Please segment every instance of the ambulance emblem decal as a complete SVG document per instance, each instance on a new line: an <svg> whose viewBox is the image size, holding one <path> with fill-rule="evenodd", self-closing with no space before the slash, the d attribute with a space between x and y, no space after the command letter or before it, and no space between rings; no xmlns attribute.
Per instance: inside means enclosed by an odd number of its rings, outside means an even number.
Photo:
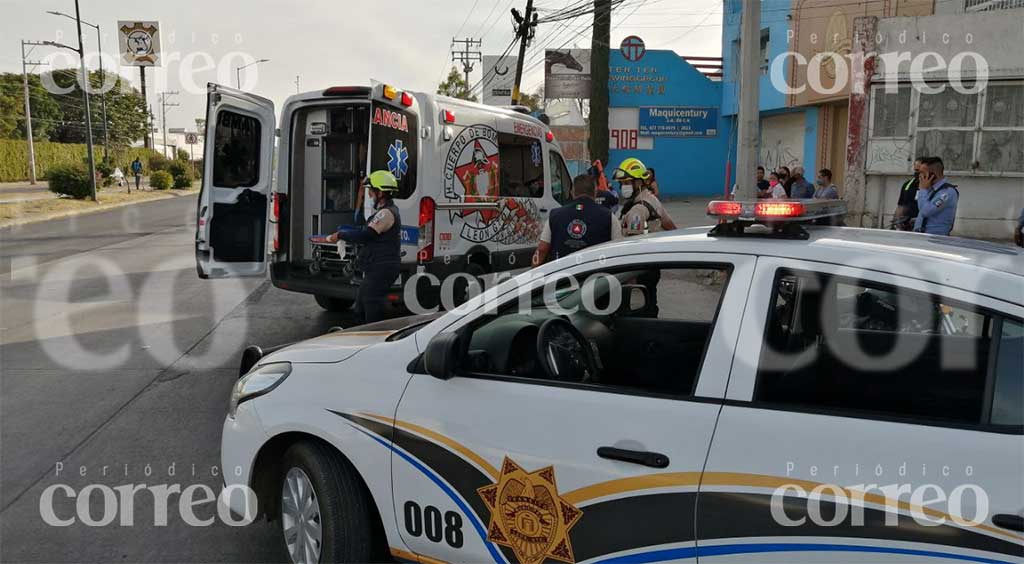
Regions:
<svg viewBox="0 0 1024 564"><path fill-rule="evenodd" d="M387 166L390 172L395 176L396 180L401 180L404 175L408 172L408 150L404 145L403 140L396 140L388 147L388 161Z"/></svg>
<svg viewBox="0 0 1024 564"><path fill-rule="evenodd" d="M568 532L582 516L582 511L572 505L558 495L553 466L548 466L532 472L527 472L506 456L497 482L476 490L491 513L488 529L487 540L512 549L518 561L524 564L538 564L549 558L569 563L575 562Z"/></svg>

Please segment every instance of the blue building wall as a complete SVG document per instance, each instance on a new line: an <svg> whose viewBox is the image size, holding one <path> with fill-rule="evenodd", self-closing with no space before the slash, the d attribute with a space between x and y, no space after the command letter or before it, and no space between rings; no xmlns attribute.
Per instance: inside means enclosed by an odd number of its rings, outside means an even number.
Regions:
<svg viewBox="0 0 1024 564"><path fill-rule="evenodd" d="M739 47L737 40L740 35L741 0L724 0L722 52L723 56L722 113L726 118L730 141L729 161L735 165L736 125L739 97L738 79L739 73ZM762 118L788 113L802 113L804 118L803 158L802 165L808 169L807 176L812 177L817 157L819 130L817 106L788 108L785 93L774 87L769 72L762 75L759 84L759 107ZM761 27L769 30L768 58L770 63L790 50L791 44L788 38L791 22L787 18L794 8L794 0L762 0ZM784 58L783 76L788 77L792 59Z"/></svg>
<svg viewBox="0 0 1024 564"><path fill-rule="evenodd" d="M627 61L617 48L610 52L610 108L657 106L689 106L712 107L718 110L717 136L711 137L655 137L651 150L610 150L608 174L623 160L629 157L639 158L649 167L655 168L661 193L668 197L721 194L725 186L725 170L730 136L726 128L727 121L721 116L722 84L709 79L671 50L648 50L641 60L634 62ZM642 76L652 79L645 81L632 81L628 78Z"/></svg>

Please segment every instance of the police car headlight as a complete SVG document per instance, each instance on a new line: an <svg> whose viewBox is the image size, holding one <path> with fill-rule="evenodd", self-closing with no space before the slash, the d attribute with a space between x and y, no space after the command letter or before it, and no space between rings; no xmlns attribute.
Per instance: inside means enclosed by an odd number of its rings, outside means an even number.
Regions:
<svg viewBox="0 0 1024 564"><path fill-rule="evenodd" d="M291 362L275 362L256 367L239 379L234 386L232 390L229 407L229 416L234 418L239 404L245 401L268 393L278 386L291 373Z"/></svg>

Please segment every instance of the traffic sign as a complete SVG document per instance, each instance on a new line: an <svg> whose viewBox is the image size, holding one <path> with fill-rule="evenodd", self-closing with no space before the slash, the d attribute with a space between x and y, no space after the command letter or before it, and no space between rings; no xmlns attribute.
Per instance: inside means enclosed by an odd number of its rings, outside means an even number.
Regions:
<svg viewBox="0 0 1024 564"><path fill-rule="evenodd" d="M190 145L194 145L198 143L198 135L193 132L189 132L185 134L185 142Z"/></svg>

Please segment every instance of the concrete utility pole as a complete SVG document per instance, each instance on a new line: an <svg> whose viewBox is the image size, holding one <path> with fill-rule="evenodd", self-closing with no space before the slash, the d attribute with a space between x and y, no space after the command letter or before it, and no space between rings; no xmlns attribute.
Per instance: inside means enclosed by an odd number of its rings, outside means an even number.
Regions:
<svg viewBox="0 0 1024 564"><path fill-rule="evenodd" d="M473 62L482 62L482 55L480 51L482 44L482 40L475 40L471 38L459 39L452 38L451 54L453 62L461 62L465 77L466 88L470 88L470 74L474 67ZM462 44L462 51L456 50L456 44Z"/></svg>
<svg viewBox="0 0 1024 564"><path fill-rule="evenodd" d="M296 74L295 80L296 94L299 94L300 88L300 76Z"/></svg>
<svg viewBox="0 0 1024 564"><path fill-rule="evenodd" d="M152 109L147 100L146 77L146 66L140 66L140 93L143 104L147 109L147 118L146 120L147 132L144 138L144 147L149 150L153 145L151 138L153 125L151 119L152 113Z"/></svg>
<svg viewBox="0 0 1024 564"><path fill-rule="evenodd" d="M94 28L97 34L97 46L99 57L99 71L104 85L106 79L103 68L103 53L102 48L101 31L99 25L94 24L80 20L78 20L78 24L83 24ZM103 124L104 146L104 161L109 160L108 148L109 142L105 93L101 93L101 105ZM77 19L70 15L59 11L48 11L47 13L72 19Z"/></svg>
<svg viewBox="0 0 1024 564"><path fill-rule="evenodd" d="M178 91L169 91L160 93L161 103L161 124L163 135L163 153L166 158L171 159L176 157L176 155L168 157L167 152L167 132L166 111L167 107L175 107L181 105L178 103L171 103L167 102L168 96L173 96L178 94Z"/></svg>
<svg viewBox="0 0 1024 564"><path fill-rule="evenodd" d="M28 159L30 179L30 184L34 186L37 182L36 171L36 164L32 124L30 94L28 75L28 65L37 66L45 63L37 61L28 61L25 49L25 45L39 45L42 43L32 42L21 40L22 55L25 120L28 154Z"/></svg>
<svg viewBox="0 0 1024 564"><path fill-rule="evenodd" d="M525 13L521 16L515 8L511 10L513 17L516 22L516 34L520 41L518 57L513 89L511 99L511 105L518 105L521 99L520 88L527 44L533 39L537 23L538 15L533 9L533 0L527 0L527 4L525 9Z"/></svg>
<svg viewBox="0 0 1024 564"><path fill-rule="evenodd" d="M738 135L736 176L737 188L735 197L739 200L756 198L756 172L759 138L759 105L761 0L743 0L741 12L739 98L737 137Z"/></svg>
<svg viewBox="0 0 1024 564"><path fill-rule="evenodd" d="M590 110L588 124L588 151L590 160L601 160L606 170L609 170L608 158L609 154L609 51L611 23L611 0L594 0L594 19L591 43L591 55L590 68L592 89L590 99Z"/></svg>

